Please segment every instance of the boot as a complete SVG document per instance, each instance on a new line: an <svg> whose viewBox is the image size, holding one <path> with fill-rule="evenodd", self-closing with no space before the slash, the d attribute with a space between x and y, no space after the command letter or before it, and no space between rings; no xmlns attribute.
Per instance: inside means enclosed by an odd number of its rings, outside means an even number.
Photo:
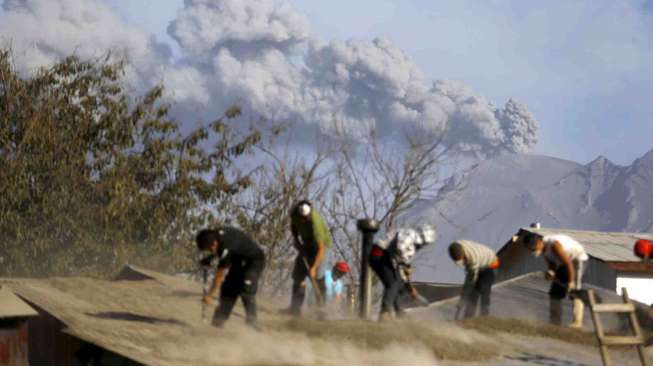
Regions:
<svg viewBox="0 0 653 366"><path fill-rule="evenodd" d="M549 320L550 318L550 323L554 325L561 325L562 323L562 299L550 298L550 313Z"/></svg>
<svg viewBox="0 0 653 366"><path fill-rule="evenodd" d="M574 328L582 328L583 324L584 305L581 299L577 298L573 300L573 320L569 327Z"/></svg>

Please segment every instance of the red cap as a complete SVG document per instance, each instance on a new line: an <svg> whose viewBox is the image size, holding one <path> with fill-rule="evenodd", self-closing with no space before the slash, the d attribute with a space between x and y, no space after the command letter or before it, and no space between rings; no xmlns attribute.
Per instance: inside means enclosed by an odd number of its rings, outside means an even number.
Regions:
<svg viewBox="0 0 653 366"><path fill-rule="evenodd" d="M340 261L335 264L334 268L340 272L344 273L348 273L350 269L346 261Z"/></svg>
<svg viewBox="0 0 653 366"><path fill-rule="evenodd" d="M653 257L653 243L647 240L641 239L636 241L634 248L634 254L640 258L644 259L651 258Z"/></svg>

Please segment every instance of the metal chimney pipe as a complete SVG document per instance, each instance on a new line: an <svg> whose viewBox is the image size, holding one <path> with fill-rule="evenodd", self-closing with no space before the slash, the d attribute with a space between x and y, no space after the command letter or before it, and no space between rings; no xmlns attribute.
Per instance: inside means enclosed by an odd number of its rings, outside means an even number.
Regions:
<svg viewBox="0 0 653 366"><path fill-rule="evenodd" d="M538 222L534 222L536 223L532 223L530 226L530 227L535 229L539 229L541 228L541 224Z"/></svg>
<svg viewBox="0 0 653 366"><path fill-rule="evenodd" d="M379 227L378 222L373 219L360 219L357 223L357 228L362 232L362 242L361 261L359 295L359 317L363 319L368 319L370 315L371 309L372 288L371 285L371 273L369 270L369 257L373 243L375 233L378 231Z"/></svg>

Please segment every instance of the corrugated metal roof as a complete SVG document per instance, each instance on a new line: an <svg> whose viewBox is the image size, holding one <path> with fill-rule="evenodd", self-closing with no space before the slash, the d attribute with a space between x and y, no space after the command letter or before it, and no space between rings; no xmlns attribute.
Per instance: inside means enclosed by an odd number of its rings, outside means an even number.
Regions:
<svg viewBox="0 0 653 366"><path fill-rule="evenodd" d="M589 255L600 260L606 261L641 262L640 258L634 255L633 250L634 243L639 239L653 240L653 234L639 233L605 232L543 228L537 229L528 227L520 230L544 236L547 235L562 234L570 236L582 244Z"/></svg>
<svg viewBox="0 0 653 366"><path fill-rule="evenodd" d="M4 318L27 317L39 315L36 311L26 303L15 295L8 287L0 285L0 318Z"/></svg>

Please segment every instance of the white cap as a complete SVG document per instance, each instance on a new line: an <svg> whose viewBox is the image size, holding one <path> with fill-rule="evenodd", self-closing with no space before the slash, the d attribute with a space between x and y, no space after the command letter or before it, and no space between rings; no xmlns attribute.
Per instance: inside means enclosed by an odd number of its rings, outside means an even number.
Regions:
<svg viewBox="0 0 653 366"><path fill-rule="evenodd" d="M305 217L309 215L311 211L311 209L310 205L306 203L299 204L298 211L300 215Z"/></svg>

